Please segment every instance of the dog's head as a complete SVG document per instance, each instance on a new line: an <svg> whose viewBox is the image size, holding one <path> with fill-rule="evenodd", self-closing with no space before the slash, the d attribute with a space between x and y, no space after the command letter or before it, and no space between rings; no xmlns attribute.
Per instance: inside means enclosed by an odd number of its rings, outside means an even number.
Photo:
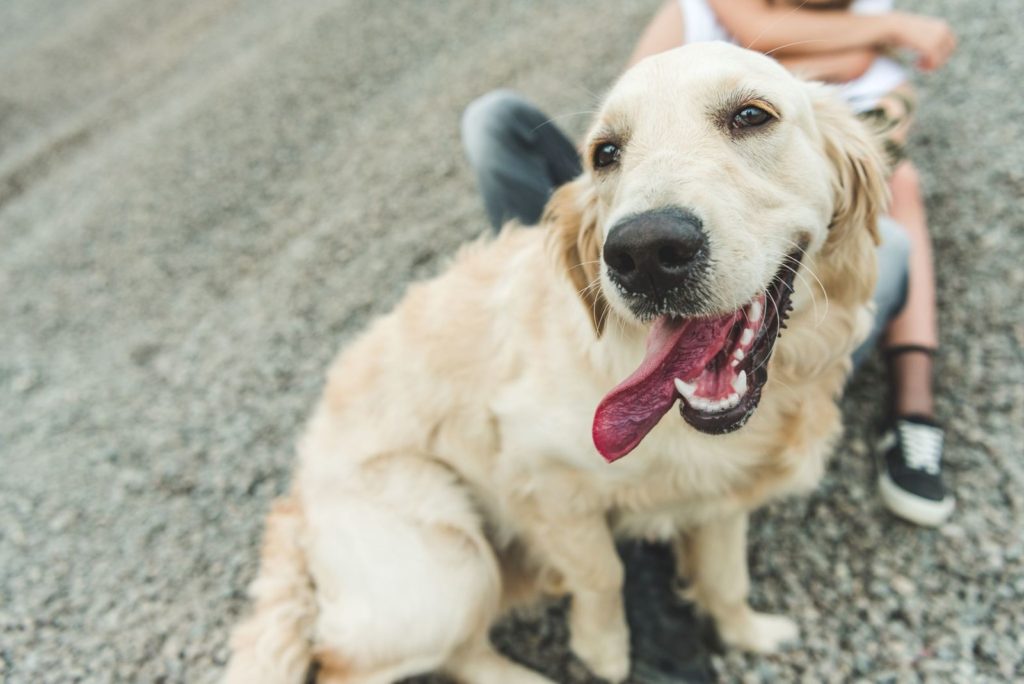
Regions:
<svg viewBox="0 0 1024 684"><path fill-rule="evenodd" d="M680 48L642 61L623 76L610 92L585 140L583 176L556 192L545 213L552 244L592 317L596 335L601 335L610 316L627 325L648 326L646 357L636 372L611 391L598 408L594 426L595 444L609 461L631 451L678 398L685 421L702 432L720 435L740 428L754 412L768 376L769 359L790 307L796 273L810 259L830 296L855 306L869 300L874 277L873 250L876 213L886 198L882 162L869 133L824 86L799 81L769 57L725 44L700 44Z"/></svg>

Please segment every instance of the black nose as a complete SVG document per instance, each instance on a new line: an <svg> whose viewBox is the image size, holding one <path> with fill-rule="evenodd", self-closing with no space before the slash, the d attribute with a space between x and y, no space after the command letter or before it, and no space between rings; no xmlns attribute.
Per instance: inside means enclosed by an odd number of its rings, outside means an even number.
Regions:
<svg viewBox="0 0 1024 684"><path fill-rule="evenodd" d="M690 212L678 207L667 207L629 216L618 222L611 230L604 246L603 255L611 277L629 291L660 297L686 282L707 258L707 240L700 220Z"/></svg>

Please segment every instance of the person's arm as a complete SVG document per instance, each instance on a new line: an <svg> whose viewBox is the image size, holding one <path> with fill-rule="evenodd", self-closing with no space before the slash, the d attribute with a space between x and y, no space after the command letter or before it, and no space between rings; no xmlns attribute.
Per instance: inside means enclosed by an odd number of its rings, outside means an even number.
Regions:
<svg viewBox="0 0 1024 684"><path fill-rule="evenodd" d="M864 73L877 55L877 51L871 48L850 49L843 52L785 56L780 56L779 61L785 66L805 78L833 82L842 82L855 79ZM647 57L682 45L684 38L684 20L678 0L667 0L659 9L644 29L627 64L627 68Z"/></svg>
<svg viewBox="0 0 1024 684"><path fill-rule="evenodd" d="M742 46L777 56L842 52L853 49L894 47L910 49L919 55L919 67L928 70L936 69L944 63L955 47L955 38L946 21L926 16L895 12L873 15L862 15L845 11L800 9L778 4L770 4L765 0L707 0L723 25Z"/></svg>
<svg viewBox="0 0 1024 684"><path fill-rule="evenodd" d="M765 0L707 0L719 20L740 45L754 50L782 55L811 54L890 45L894 42L892 21L889 14L873 15L860 15L842 10L806 10L779 3L771 4Z"/></svg>
<svg viewBox="0 0 1024 684"><path fill-rule="evenodd" d="M627 64L627 68L644 58L682 45L684 37L682 12L678 0L667 0L660 8L648 24L641 35Z"/></svg>
<svg viewBox="0 0 1024 684"><path fill-rule="evenodd" d="M804 55L780 56L778 61L790 71L803 78L834 83L844 83L860 77L868 70L879 53L875 50L868 47L841 52Z"/></svg>

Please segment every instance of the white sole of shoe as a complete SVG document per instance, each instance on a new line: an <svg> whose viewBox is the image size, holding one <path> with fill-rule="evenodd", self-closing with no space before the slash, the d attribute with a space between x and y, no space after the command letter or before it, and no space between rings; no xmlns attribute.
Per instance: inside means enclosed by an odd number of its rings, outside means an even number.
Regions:
<svg viewBox="0 0 1024 684"><path fill-rule="evenodd" d="M892 513L908 521L924 527L937 527L947 520L955 510L955 499L951 495L940 501L931 501L909 494L894 484L884 471L878 478L879 489L883 502Z"/></svg>

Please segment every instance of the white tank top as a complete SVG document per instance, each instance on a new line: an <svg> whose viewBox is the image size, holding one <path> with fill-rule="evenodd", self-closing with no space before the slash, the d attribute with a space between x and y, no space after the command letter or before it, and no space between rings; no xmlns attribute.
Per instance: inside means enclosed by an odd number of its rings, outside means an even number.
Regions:
<svg viewBox="0 0 1024 684"><path fill-rule="evenodd" d="M907 78L904 68L895 60L881 56L876 58L866 72L857 79L838 85L838 92L857 113L868 110L876 105L881 97L906 82ZM721 24L706 0L679 0L683 15L685 43L721 41L737 44L736 40ZM877 14L892 11L892 0L854 0L849 11L860 14Z"/></svg>

